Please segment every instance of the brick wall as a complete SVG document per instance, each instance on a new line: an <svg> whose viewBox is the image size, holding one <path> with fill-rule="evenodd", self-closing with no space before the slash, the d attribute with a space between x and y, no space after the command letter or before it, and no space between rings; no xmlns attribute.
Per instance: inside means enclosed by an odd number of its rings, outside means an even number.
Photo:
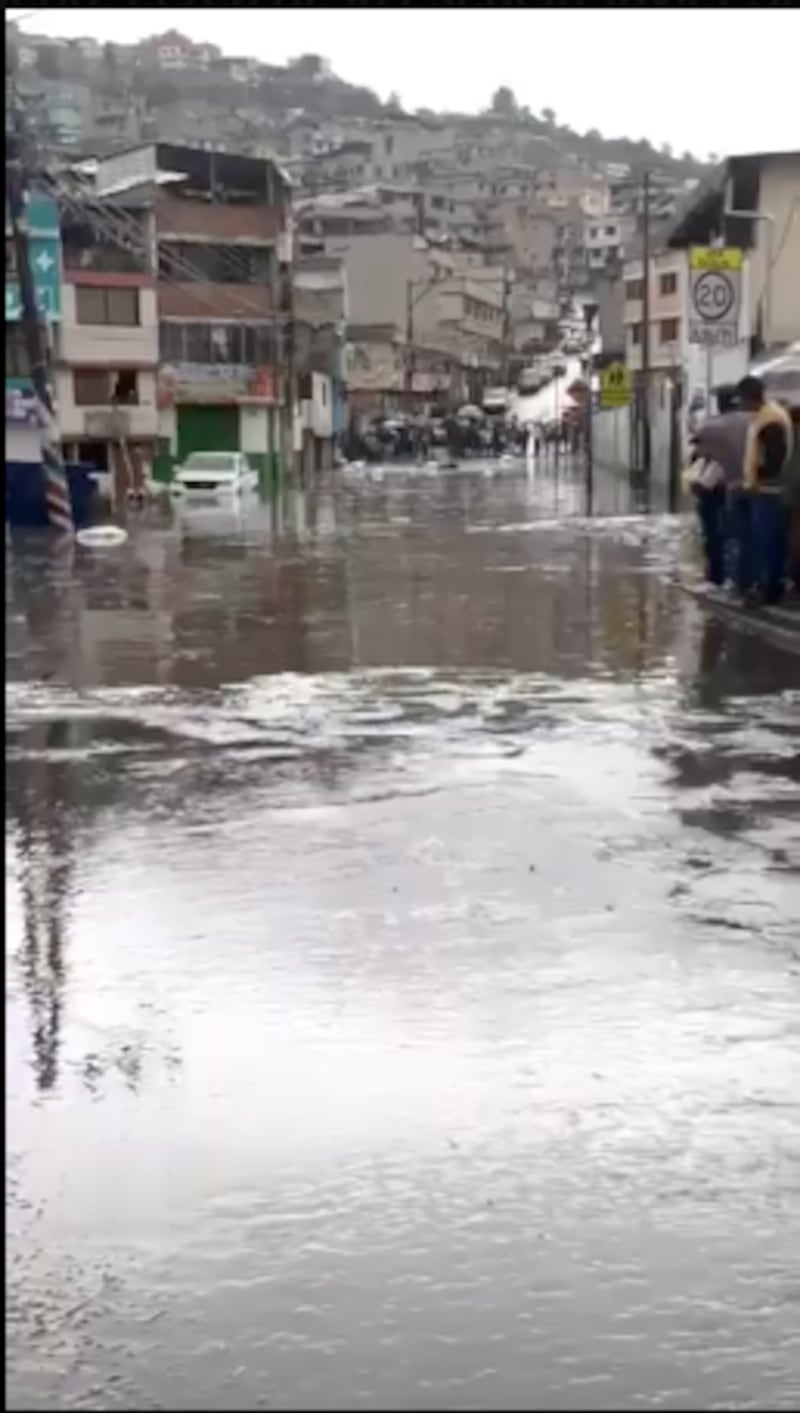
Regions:
<svg viewBox="0 0 800 1413"><path fill-rule="evenodd" d="M178 198L161 192L158 199L157 214L157 228L160 236L204 236L212 240L234 240L238 237L269 241L277 239L283 226L282 209L276 206L250 206L214 205L206 202Z"/></svg>

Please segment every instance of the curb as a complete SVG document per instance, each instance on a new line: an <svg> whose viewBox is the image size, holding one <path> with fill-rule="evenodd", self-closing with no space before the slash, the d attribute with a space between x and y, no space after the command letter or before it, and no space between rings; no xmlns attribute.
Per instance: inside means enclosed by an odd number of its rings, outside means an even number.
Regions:
<svg viewBox="0 0 800 1413"><path fill-rule="evenodd" d="M708 596L698 585L678 580L678 587L696 602L728 622L738 630L762 637L788 651L800 656L800 611L778 607L746 609L735 603Z"/></svg>

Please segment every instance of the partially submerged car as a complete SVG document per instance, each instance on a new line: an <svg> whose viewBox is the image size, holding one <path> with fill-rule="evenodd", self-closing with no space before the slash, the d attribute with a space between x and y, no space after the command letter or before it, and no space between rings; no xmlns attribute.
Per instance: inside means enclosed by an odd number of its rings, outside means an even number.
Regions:
<svg viewBox="0 0 800 1413"><path fill-rule="evenodd" d="M258 482L257 472L253 469L246 454L241 452L219 451L192 452L175 471L171 487L174 493L193 495L242 494L256 489Z"/></svg>

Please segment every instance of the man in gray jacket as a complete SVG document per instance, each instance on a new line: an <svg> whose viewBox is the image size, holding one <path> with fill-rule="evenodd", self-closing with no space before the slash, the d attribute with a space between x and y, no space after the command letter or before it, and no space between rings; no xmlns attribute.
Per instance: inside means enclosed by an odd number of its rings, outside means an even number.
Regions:
<svg viewBox="0 0 800 1413"><path fill-rule="evenodd" d="M695 457L704 461L710 470L719 468L715 486L713 476L705 476L706 486L700 482L696 493L711 582L722 584L727 576L725 570L728 546L732 545L734 553L733 573L738 590L745 595L752 586L755 571L749 499L743 491L744 463L748 429L753 413L738 408L734 388L722 387L717 392L718 415L707 420L694 432L693 445Z"/></svg>

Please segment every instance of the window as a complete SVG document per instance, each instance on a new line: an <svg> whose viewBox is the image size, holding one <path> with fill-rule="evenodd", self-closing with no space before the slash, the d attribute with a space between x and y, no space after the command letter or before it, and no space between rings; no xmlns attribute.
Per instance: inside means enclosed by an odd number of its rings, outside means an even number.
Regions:
<svg viewBox="0 0 800 1413"><path fill-rule="evenodd" d="M394 137L391 135L385 135L384 140L384 150L386 155L389 156L393 153L394 145Z"/></svg>
<svg viewBox="0 0 800 1413"><path fill-rule="evenodd" d="M26 344L21 325L17 323L8 323L6 327L6 377L24 378L30 376L30 366L27 354Z"/></svg>
<svg viewBox="0 0 800 1413"><path fill-rule="evenodd" d="M13 240L6 238L6 278L12 278L16 277L17 271L16 252Z"/></svg>
<svg viewBox="0 0 800 1413"><path fill-rule="evenodd" d="M233 362L233 346L234 340L233 335L239 331L231 325L221 324L212 324L210 328L210 343L211 361L223 364L229 364Z"/></svg>
<svg viewBox="0 0 800 1413"><path fill-rule="evenodd" d="M192 278L213 283L254 283L270 285L274 280L275 253L268 248L217 244L203 244L175 241L164 241L159 246L159 278L186 282Z"/></svg>
<svg viewBox="0 0 800 1413"><path fill-rule="evenodd" d="M617 229L615 225L605 225L605 235L611 237L615 237L617 233Z"/></svg>
<svg viewBox="0 0 800 1413"><path fill-rule="evenodd" d="M185 326L185 356L187 361L191 363L209 363L211 359L211 334L209 325L202 323L192 323Z"/></svg>
<svg viewBox="0 0 800 1413"><path fill-rule="evenodd" d="M666 296L677 293L677 273L667 273L661 275L659 281L659 295Z"/></svg>
<svg viewBox="0 0 800 1413"><path fill-rule="evenodd" d="M134 405L138 403L138 392L136 374L130 370L118 371L98 368L96 369L75 369L73 376L75 405L81 407L104 407L116 402Z"/></svg>
<svg viewBox="0 0 800 1413"><path fill-rule="evenodd" d="M676 342L679 337L679 320L676 318L662 320L660 323L660 341L665 344Z"/></svg>
<svg viewBox="0 0 800 1413"><path fill-rule="evenodd" d="M139 322L139 293L137 289L102 287L78 286L76 290L76 319L78 324L89 325L137 326Z"/></svg>
<svg viewBox="0 0 800 1413"><path fill-rule="evenodd" d="M161 359L167 363L182 361L184 357L183 336L183 325L173 322L161 321L159 328L159 345Z"/></svg>
<svg viewBox="0 0 800 1413"><path fill-rule="evenodd" d="M105 369L82 369L74 371L74 400L76 406L103 406L110 405L111 399L111 374Z"/></svg>
<svg viewBox="0 0 800 1413"><path fill-rule="evenodd" d="M631 340L633 345L639 345L642 341L642 325L638 323L631 326Z"/></svg>
<svg viewBox="0 0 800 1413"><path fill-rule="evenodd" d="M643 279L635 279L626 281L625 290L626 299L630 301L643 299L644 293L644 283Z"/></svg>

